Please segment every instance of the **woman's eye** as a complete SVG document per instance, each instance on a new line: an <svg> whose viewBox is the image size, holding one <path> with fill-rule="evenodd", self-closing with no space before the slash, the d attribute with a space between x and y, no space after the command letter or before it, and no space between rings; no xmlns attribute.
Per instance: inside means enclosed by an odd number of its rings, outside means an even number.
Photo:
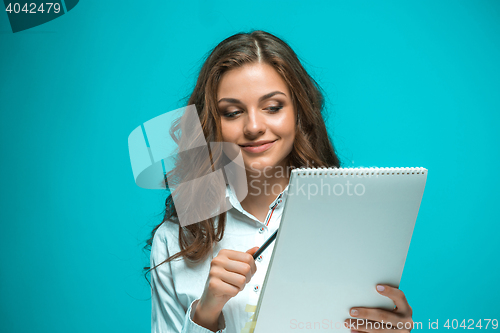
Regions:
<svg viewBox="0 0 500 333"><path fill-rule="evenodd" d="M271 106L266 109L267 110L271 113L276 113L280 111L283 107L283 105L279 105L277 106ZM227 112L223 114L223 117L228 118L233 118L240 113L244 112L242 111L234 111L232 112Z"/></svg>
<svg viewBox="0 0 500 333"><path fill-rule="evenodd" d="M224 113L223 116L227 118L232 118L239 112L241 111L233 111L235 112Z"/></svg>
<svg viewBox="0 0 500 333"><path fill-rule="evenodd" d="M272 106L268 108L271 112L271 113L275 113L282 109L284 107L281 105L277 106Z"/></svg>

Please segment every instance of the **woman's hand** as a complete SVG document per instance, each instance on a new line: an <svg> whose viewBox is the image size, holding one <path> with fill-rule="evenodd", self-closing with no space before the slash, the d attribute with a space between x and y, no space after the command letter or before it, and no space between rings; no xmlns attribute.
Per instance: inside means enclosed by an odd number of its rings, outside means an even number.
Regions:
<svg viewBox="0 0 500 333"><path fill-rule="evenodd" d="M346 327L350 328L352 332L356 331L373 333L390 332L409 332L413 328L412 313L412 309L408 303L403 292L397 288L392 287L388 285L377 285L377 291L382 295L392 299L395 305L395 309L391 311L376 308L354 307L350 309L350 315L356 319L349 318L345 320Z"/></svg>
<svg viewBox="0 0 500 333"><path fill-rule="evenodd" d="M253 255L258 250L258 246L243 252L226 249L220 250L218 254L211 262L211 266L206 283L204 291L196 307L195 316L199 321L206 322L212 322L217 320L225 304L233 297L243 290L245 286L251 279L257 269Z"/></svg>

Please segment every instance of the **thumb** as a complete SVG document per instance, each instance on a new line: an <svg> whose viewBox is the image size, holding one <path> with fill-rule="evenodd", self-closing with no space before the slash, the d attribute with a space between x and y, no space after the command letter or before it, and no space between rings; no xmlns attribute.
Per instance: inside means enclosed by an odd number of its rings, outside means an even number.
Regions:
<svg viewBox="0 0 500 333"><path fill-rule="evenodd" d="M246 253L248 253L252 255L256 252L258 252L256 251L260 248L257 246L254 247L246 251Z"/></svg>

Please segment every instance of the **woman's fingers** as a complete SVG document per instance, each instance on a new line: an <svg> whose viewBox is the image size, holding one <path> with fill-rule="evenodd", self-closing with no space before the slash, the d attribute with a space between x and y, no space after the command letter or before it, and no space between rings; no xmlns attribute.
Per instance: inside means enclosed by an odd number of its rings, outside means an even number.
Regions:
<svg viewBox="0 0 500 333"><path fill-rule="evenodd" d="M238 292L244 289L245 285L249 282L256 271L256 267L252 254L225 249L220 251L218 255L211 261L211 268L209 274L210 280L219 280L237 289ZM211 286L214 290L222 287L216 282ZM229 288L230 293L229 294L234 296L234 290Z"/></svg>
<svg viewBox="0 0 500 333"><path fill-rule="evenodd" d="M203 293L200 299L200 303L213 311L220 311L230 298L236 296L245 286L251 279L257 269L255 262L251 253L257 250L255 247L246 252L243 252L225 249L220 250L217 256L211 260L210 269Z"/></svg>
<svg viewBox="0 0 500 333"><path fill-rule="evenodd" d="M396 307L394 310L388 310L376 308L358 307L354 307L350 309L350 315L357 319L348 318L345 322L352 330L371 333L372 332L380 332L393 331L409 332L413 327L412 314L412 310L403 292L397 288L387 285L377 285L376 289L380 294L389 298L393 301Z"/></svg>
<svg viewBox="0 0 500 333"><path fill-rule="evenodd" d="M393 326L396 326L397 322L402 320L396 313L390 311L377 308L370 308L356 307L351 309L350 314L352 317L359 318L361 323L362 320L369 320L378 322L389 323Z"/></svg>
<svg viewBox="0 0 500 333"><path fill-rule="evenodd" d="M218 297L223 297L226 295L231 296L229 297L234 297L241 291L240 287L237 286L227 282L219 278L220 279L210 279L208 285L208 290L211 290L210 295L212 295Z"/></svg>
<svg viewBox="0 0 500 333"><path fill-rule="evenodd" d="M253 257L250 253L231 250L225 249L224 249L220 251L218 256L222 256L232 260L248 264L252 270L250 272L252 276L256 271L257 269L254 258Z"/></svg>
<svg viewBox="0 0 500 333"><path fill-rule="evenodd" d="M389 298L393 301L396 306L395 312L407 316L412 317L412 310L408 303L406 298L403 292L397 288L387 285L377 285L376 289L380 294Z"/></svg>
<svg viewBox="0 0 500 333"><path fill-rule="evenodd" d="M220 267L222 268L226 271L228 272L235 273L246 278L246 283L248 283L251 279L253 275L253 273L250 265L246 263L238 261L232 260L228 260Z"/></svg>
<svg viewBox="0 0 500 333"><path fill-rule="evenodd" d="M238 291L242 291L247 283L246 278L245 276L237 273L229 272L226 271L225 273L220 279L224 282L238 288Z"/></svg>

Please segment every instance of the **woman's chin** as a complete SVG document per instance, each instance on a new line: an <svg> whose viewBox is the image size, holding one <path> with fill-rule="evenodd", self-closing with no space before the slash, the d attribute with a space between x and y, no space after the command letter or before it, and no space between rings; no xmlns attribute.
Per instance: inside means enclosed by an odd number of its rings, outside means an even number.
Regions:
<svg viewBox="0 0 500 333"><path fill-rule="evenodd" d="M263 175L264 172L266 172L266 175L271 176L270 172L275 168L278 166L274 163L271 163L263 161L253 161L249 163L245 163L245 169L249 172L253 174L256 174Z"/></svg>

